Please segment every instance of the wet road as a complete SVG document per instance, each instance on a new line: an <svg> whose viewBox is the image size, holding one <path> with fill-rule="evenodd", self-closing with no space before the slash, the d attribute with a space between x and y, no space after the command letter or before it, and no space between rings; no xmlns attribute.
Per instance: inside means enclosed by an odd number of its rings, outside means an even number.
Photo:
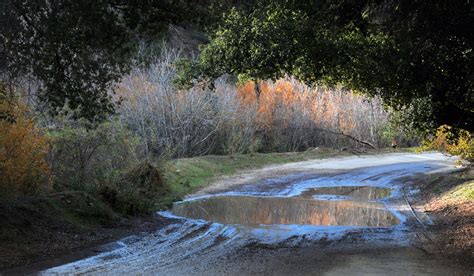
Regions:
<svg viewBox="0 0 474 276"><path fill-rule="evenodd" d="M427 254L416 246L417 231L420 227L403 195L417 192L409 189L410 178L420 174L454 170L454 160L437 153L423 154L391 154L374 156L341 158L302 162L272 167L253 172L248 172L245 177L237 176L237 180L228 179L221 181L175 205L171 211L160 213L164 216L175 218L176 222L152 234L130 237L117 242L117 248L86 259L46 270L43 274L102 274L219 275L245 275L249 274L294 275L322 274L329 275L361 275L374 274L397 275L469 275L469 270L449 260ZM424 223L429 223L429 217L419 214Z"/></svg>

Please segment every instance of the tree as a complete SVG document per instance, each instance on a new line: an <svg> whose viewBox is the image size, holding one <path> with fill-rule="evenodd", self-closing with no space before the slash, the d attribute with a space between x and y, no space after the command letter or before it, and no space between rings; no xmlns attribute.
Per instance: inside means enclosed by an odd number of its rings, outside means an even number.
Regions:
<svg viewBox="0 0 474 276"><path fill-rule="evenodd" d="M42 82L38 97L48 104L52 112L63 106L67 101L71 108L76 109L82 107L80 116L95 121L113 110L107 91L111 84L119 78L127 69L127 62L133 46L130 42L130 34L111 2L106 0L92 1L69 1L26 0L22 1L4 1L1 8L0 39L5 57L4 69L15 77L30 73Z"/></svg>
<svg viewBox="0 0 474 276"><path fill-rule="evenodd" d="M67 103L72 109L81 109L77 116L86 118L91 121L101 120L115 109L108 92L119 78L129 70L131 58L139 38L156 39L166 30L169 24L184 21L192 5L186 1L172 0L155 1L95 0L60 0L56 1L42 0L0 0L0 78L6 81L27 75L31 75L40 81L39 97L49 108L53 114ZM207 0L197 12L201 12Z"/></svg>
<svg viewBox="0 0 474 276"><path fill-rule="evenodd" d="M260 1L251 8L241 9L235 8L224 15L224 19L215 32L209 44L202 49L202 54L197 62L182 62L181 74L177 80L179 84L186 84L189 80L208 81L226 73L234 74L240 79L276 79L288 73L308 83L322 83L331 85L341 83L350 88L371 95L380 95L387 104L397 109L412 105L415 111L412 116L415 126L421 129L433 129L436 125L447 124L474 130L473 82L474 56L473 50L474 34L471 29L474 24L474 6L466 0L428 2L419 0L412 1L404 0L371 1L363 0L351 1L347 0L334 2L329 0L309 1L281 0L277 1Z"/></svg>
<svg viewBox="0 0 474 276"><path fill-rule="evenodd" d="M46 159L48 153L49 147L48 139L40 129L35 126L35 122L28 113L28 108L17 100L19 99L11 99L5 100L1 97L3 88L0 84L0 173L0 198L6 198L23 194L33 194L50 187L50 171ZM7 114L7 117L2 117L2 114Z"/></svg>

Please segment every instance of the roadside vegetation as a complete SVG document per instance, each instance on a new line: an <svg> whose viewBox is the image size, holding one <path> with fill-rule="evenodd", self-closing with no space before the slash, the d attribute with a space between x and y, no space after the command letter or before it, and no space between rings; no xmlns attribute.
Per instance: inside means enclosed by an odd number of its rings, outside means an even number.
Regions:
<svg viewBox="0 0 474 276"><path fill-rule="evenodd" d="M437 129L435 134L428 137L423 140L419 149L419 151L432 150L438 151L452 155L458 156L462 159L468 161L474 161L474 139L471 134L467 130L461 129L454 129L450 126L446 125L442 125Z"/></svg>

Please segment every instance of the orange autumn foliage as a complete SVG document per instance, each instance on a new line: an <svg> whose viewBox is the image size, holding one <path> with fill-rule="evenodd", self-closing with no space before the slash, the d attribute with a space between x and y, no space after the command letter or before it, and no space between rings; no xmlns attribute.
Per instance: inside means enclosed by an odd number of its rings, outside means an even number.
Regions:
<svg viewBox="0 0 474 276"><path fill-rule="evenodd" d="M280 124L284 126L289 122L291 113L296 110L306 112L315 124L325 128L338 130L348 134L356 127L353 117L354 110L347 109L349 97L341 92L335 92L334 90L312 89L302 84L290 79L280 79L273 83L265 82L260 82L260 95L258 101L255 91L255 82L248 82L238 87L237 94L244 106L257 105L257 123L259 127L264 129L269 127L275 122L275 110L278 108L284 108L287 114L287 118L278 118Z"/></svg>
<svg viewBox="0 0 474 276"><path fill-rule="evenodd" d="M28 116L26 107L16 101L5 101L0 102L0 112L7 112L13 116L14 121L4 120L0 120L0 192L1 196L6 197L22 194L32 194L50 185L49 168L46 160L46 156L49 148L47 139L35 125L33 119Z"/></svg>

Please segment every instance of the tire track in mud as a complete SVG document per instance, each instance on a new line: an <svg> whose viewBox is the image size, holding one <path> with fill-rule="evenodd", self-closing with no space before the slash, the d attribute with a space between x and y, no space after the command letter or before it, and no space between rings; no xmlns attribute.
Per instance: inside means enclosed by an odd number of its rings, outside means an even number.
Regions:
<svg viewBox="0 0 474 276"><path fill-rule="evenodd" d="M204 253L209 257L215 251L220 252L237 234L233 228L222 225L200 221L183 221L182 223L172 224L151 235L135 239L130 242L126 240L117 242L123 247L110 252L106 252L90 258L43 272L42 275L71 274L105 274L151 272L157 269L166 270L169 266L178 265L182 262L191 259L196 259Z"/></svg>

